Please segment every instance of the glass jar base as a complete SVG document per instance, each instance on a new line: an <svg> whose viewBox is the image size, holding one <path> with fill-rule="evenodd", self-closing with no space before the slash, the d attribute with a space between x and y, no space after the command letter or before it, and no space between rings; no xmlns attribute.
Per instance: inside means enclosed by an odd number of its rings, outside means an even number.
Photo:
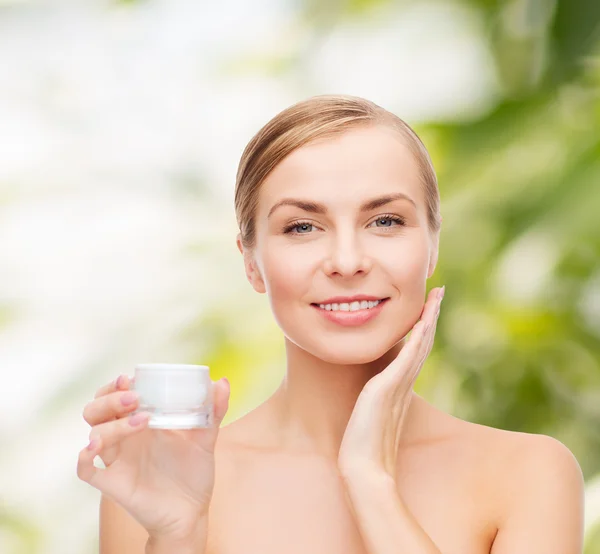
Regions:
<svg viewBox="0 0 600 554"><path fill-rule="evenodd" d="M193 411L195 412L177 413L154 412L151 416L148 423L148 428L161 429L181 429L204 428L209 428L213 426L213 419L210 411Z"/></svg>

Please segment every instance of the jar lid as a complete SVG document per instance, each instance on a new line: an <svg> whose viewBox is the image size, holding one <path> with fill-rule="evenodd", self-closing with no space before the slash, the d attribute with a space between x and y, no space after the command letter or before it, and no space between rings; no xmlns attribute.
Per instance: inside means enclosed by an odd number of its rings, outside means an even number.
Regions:
<svg viewBox="0 0 600 554"><path fill-rule="evenodd" d="M208 366L202 365L159 363L153 364L136 364L135 369L135 376L133 387L139 394L140 407L145 409L178 410L193 409L210 401L210 394L212 387Z"/></svg>
<svg viewBox="0 0 600 554"><path fill-rule="evenodd" d="M182 370L209 372L209 366L203 365L183 364L161 363L142 363L140 364L136 364L135 368L144 371L159 371Z"/></svg>

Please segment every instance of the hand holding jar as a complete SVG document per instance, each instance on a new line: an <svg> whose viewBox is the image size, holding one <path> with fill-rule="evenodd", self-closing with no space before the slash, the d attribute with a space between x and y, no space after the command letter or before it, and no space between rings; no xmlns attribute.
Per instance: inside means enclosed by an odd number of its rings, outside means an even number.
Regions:
<svg viewBox="0 0 600 554"><path fill-rule="evenodd" d="M214 485L215 462L214 451L220 425L228 409L230 389L226 378L213 383L208 377L210 387L204 390L206 398L202 407L209 408L208 418L206 413L194 414L185 413L161 415L148 397L157 395L157 388L144 379L145 385L138 390L133 390L131 378L122 375L115 381L100 388L92 401L85 406L82 417L91 425L90 444L80 452L77 467L77 476L124 507L147 531L151 539L176 542L183 541L197 533L198 522L207 515ZM178 400L190 401L189 393L185 399L173 392L170 396L172 406ZM164 381L161 398L169 398L168 381ZM97 455L106 468L97 468L93 463ZM207 367L164 364L176 368ZM204 417L205 427L201 427L197 422L199 417ZM141 380L136 369L135 388ZM190 417L196 418L196 423L190 424ZM147 364L156 367L160 364Z"/></svg>

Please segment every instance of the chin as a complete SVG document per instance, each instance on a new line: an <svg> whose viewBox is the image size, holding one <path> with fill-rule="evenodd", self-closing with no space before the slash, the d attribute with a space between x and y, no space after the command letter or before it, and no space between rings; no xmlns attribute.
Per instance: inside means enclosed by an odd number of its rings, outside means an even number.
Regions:
<svg viewBox="0 0 600 554"><path fill-rule="evenodd" d="M340 365L355 365L372 363L386 355L398 342L381 340L373 342L366 339L364 340L353 340L351 345L347 343L350 341L340 341L338 345L334 344L330 342L325 348L322 343L309 348L304 348L310 353L328 363Z"/></svg>

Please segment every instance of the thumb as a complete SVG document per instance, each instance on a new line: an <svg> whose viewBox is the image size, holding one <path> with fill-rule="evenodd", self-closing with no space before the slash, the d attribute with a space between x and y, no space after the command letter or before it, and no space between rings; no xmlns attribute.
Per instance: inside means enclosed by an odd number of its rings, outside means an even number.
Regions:
<svg viewBox="0 0 600 554"><path fill-rule="evenodd" d="M208 452L213 454L222 421L228 409L230 389L228 380L223 378L212 383L213 421L210 428L195 428L178 431L178 434L197 443Z"/></svg>
<svg viewBox="0 0 600 554"><path fill-rule="evenodd" d="M213 427L219 427L227 412L229 406L230 390L230 384L226 377L219 379L214 385L213 394L214 415L213 422Z"/></svg>

